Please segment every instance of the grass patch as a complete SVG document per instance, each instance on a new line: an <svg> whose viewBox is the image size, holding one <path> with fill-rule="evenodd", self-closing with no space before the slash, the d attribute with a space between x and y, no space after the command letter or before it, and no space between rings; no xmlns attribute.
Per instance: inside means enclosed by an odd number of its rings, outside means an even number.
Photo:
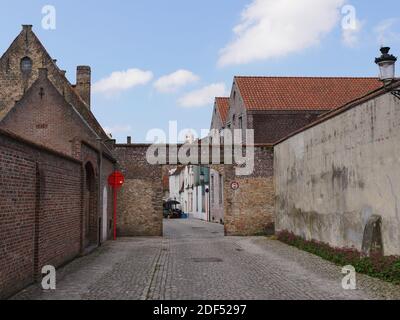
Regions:
<svg viewBox="0 0 400 320"><path fill-rule="evenodd" d="M353 248L335 248L325 243L322 243L314 240L308 241L287 231L283 231L278 233L277 234L277 239L282 242L292 246L316 255L324 259L332 262L339 266L352 265L356 270L356 272L368 275L400 286L400 256L383 256L377 253L373 253L370 257L365 257L358 251Z"/></svg>

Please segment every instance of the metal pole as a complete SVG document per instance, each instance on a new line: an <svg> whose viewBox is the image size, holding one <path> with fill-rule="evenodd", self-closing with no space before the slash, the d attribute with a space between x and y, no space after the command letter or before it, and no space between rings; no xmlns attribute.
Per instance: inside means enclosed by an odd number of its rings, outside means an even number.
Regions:
<svg viewBox="0 0 400 320"><path fill-rule="evenodd" d="M117 189L114 185L113 189L114 197L114 242L117 238Z"/></svg>

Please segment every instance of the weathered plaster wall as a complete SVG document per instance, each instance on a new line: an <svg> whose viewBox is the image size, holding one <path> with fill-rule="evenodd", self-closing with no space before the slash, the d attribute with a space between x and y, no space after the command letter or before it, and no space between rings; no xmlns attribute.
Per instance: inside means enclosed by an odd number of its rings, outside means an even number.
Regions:
<svg viewBox="0 0 400 320"><path fill-rule="evenodd" d="M380 215L382 219L382 230L384 253L387 255L400 254L400 139L400 101L388 93L350 109L328 120L306 130L277 145L275 149L276 209L276 230L289 230L308 239L315 239L339 247L354 247L361 251L365 226L372 215Z"/></svg>

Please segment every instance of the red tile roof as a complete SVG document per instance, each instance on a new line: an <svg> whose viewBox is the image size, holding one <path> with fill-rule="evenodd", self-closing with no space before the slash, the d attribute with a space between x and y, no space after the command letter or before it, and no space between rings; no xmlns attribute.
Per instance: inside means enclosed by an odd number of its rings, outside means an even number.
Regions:
<svg viewBox="0 0 400 320"><path fill-rule="evenodd" d="M221 119L224 124L226 123L226 120L228 116L229 110L229 104L230 98L224 97L216 97L215 100L216 106L219 113Z"/></svg>
<svg viewBox="0 0 400 320"><path fill-rule="evenodd" d="M234 77L245 105L248 110L329 110L335 109L372 91L382 87L382 83L376 78L352 78L308 77L241 77Z"/></svg>

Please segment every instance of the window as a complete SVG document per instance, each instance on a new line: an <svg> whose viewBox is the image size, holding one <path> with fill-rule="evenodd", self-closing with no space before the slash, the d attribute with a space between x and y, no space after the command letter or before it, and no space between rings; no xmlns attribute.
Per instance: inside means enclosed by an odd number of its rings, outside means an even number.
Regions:
<svg viewBox="0 0 400 320"><path fill-rule="evenodd" d="M232 125L235 126L236 119L236 115L233 115L232 120Z"/></svg>
<svg viewBox="0 0 400 320"><path fill-rule="evenodd" d="M21 71L25 74L30 73L32 70L32 60L28 57L26 57L21 60Z"/></svg>
<svg viewBox="0 0 400 320"><path fill-rule="evenodd" d="M233 95L233 99L235 102L236 98L236 91L234 91Z"/></svg>

